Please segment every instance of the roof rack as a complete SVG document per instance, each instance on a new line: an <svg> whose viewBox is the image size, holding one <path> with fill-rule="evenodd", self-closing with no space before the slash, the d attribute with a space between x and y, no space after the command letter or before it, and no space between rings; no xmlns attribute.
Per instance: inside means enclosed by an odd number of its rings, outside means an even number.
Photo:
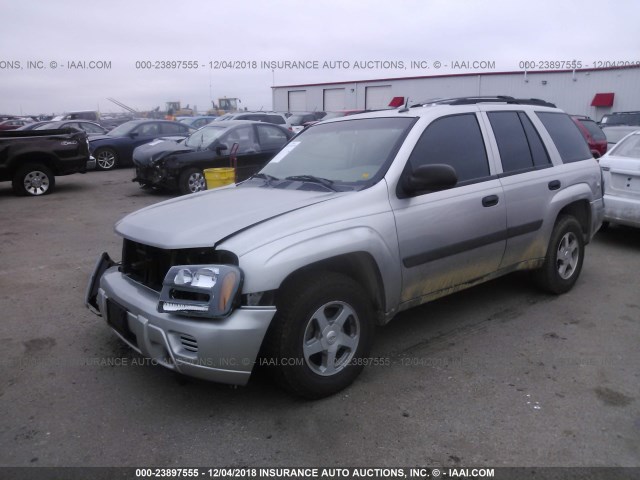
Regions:
<svg viewBox="0 0 640 480"><path fill-rule="evenodd" d="M521 98L516 98L509 96L476 96L472 97L461 97L446 99L429 100L425 102L421 102L417 104L412 105L412 108L427 105L465 105L483 103L501 103L527 105L533 105L551 107L556 108L555 104L540 99L534 98L525 99Z"/></svg>

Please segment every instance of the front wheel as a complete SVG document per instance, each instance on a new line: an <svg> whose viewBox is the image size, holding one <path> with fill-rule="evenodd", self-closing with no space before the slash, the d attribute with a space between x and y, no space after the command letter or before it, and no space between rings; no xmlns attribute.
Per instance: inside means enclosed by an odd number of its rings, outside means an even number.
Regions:
<svg viewBox="0 0 640 480"><path fill-rule="evenodd" d="M188 194L203 191L207 189L204 175L201 169L194 168L190 168L181 172L179 179L179 189L182 194Z"/></svg>
<svg viewBox="0 0 640 480"><path fill-rule="evenodd" d="M578 221L573 216L561 216L557 221L551 236L544 264L534 275L535 280L539 287L550 293L559 294L569 291L575 284L580 274L584 258L584 242L582 229Z"/></svg>
<svg viewBox="0 0 640 480"><path fill-rule="evenodd" d="M55 184L55 178L53 173L47 166L40 164L27 164L19 169L14 176L12 182L13 191L18 195L27 196L39 196L49 194L54 190Z"/></svg>
<svg viewBox="0 0 640 480"><path fill-rule="evenodd" d="M96 159L96 169L104 171L109 170L113 170L117 166L118 162L118 156L115 150L107 147L103 147L96 150L94 156Z"/></svg>
<svg viewBox="0 0 640 480"><path fill-rule="evenodd" d="M330 272L316 272L311 282L299 282L282 291L277 314L266 341L267 362L275 367L275 379L287 391L306 398L317 399L336 393L351 384L364 368L372 344L374 329L372 303L362 288L348 276Z"/></svg>

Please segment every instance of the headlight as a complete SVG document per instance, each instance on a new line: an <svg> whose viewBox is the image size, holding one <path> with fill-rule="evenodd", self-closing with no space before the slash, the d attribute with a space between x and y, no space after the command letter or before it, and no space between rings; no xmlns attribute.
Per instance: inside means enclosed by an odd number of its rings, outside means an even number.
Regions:
<svg viewBox="0 0 640 480"><path fill-rule="evenodd" d="M190 265L186 266L175 266L170 269L164 279L157 311L164 313L173 313L189 316L213 318L222 317L229 315L237 303L242 282L242 272L238 267L227 265Z"/></svg>

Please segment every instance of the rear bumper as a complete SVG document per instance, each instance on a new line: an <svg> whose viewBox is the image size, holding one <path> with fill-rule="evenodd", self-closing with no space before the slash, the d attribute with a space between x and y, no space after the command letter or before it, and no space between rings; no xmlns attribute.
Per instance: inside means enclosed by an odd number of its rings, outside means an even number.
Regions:
<svg viewBox="0 0 640 480"><path fill-rule="evenodd" d="M118 336L133 349L150 358L153 362L186 375L216 382L240 385L247 384L269 324L276 312L275 308L239 308L225 319L190 319L157 311L159 294L135 282L125 276L114 266L105 271L100 280L95 303L99 312ZM121 315L121 323L114 322L114 311Z"/></svg>
<svg viewBox="0 0 640 480"><path fill-rule="evenodd" d="M620 224L640 228L640 198L633 198L616 196L605 194L604 201L605 205L604 210L604 220L608 222Z"/></svg>

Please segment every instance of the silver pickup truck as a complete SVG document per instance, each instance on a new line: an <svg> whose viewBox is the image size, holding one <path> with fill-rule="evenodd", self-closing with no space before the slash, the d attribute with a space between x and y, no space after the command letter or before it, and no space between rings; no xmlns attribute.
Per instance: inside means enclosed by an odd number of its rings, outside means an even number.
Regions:
<svg viewBox="0 0 640 480"><path fill-rule="evenodd" d="M556 295L570 290L579 277L587 244L601 225L603 214L601 172L578 129L567 114L544 101L478 97L451 99L392 110L365 113L315 124L290 141L262 171L243 183L155 204L125 217L115 227L123 239L122 260L116 264L106 253L100 257L87 289L87 306L102 316L123 342L161 365L187 375L230 384L245 384L258 361L271 365L275 380L290 392L312 399L330 395L350 385L368 362L375 326L385 324L403 310L518 270L533 270L537 285Z"/></svg>

